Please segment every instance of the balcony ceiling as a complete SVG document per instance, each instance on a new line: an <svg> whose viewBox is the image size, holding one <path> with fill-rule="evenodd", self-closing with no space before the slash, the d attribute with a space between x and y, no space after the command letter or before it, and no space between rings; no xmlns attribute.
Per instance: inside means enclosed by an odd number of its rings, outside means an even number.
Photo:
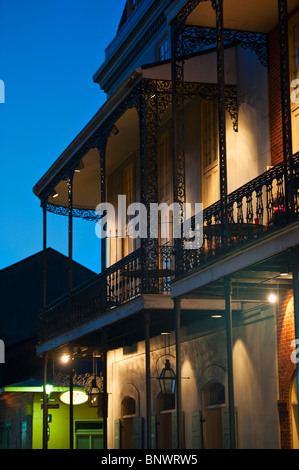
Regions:
<svg viewBox="0 0 299 470"><path fill-rule="evenodd" d="M99 154L97 149L91 149L82 159L84 167L79 173L75 172L73 182L73 207L79 209L90 210L94 210L100 201L100 169ZM63 180L56 186L55 190L58 195L54 198L51 194L48 199L48 203L63 207L68 207L68 193L67 182Z"/></svg>
<svg viewBox="0 0 299 470"><path fill-rule="evenodd" d="M278 4L277 0L252 0L248 1L232 0L224 0L224 28L228 29L268 33L274 29L278 22ZM211 2L202 2L192 12L187 19L186 24L207 27L215 27L215 13L211 6ZM288 0L288 9L290 13L299 7L299 0Z"/></svg>
<svg viewBox="0 0 299 470"><path fill-rule="evenodd" d="M204 83L217 84L217 55L216 51L199 51L193 56L185 59L184 64L184 81L188 82ZM144 65L141 69L137 69L145 79L162 80L166 80L170 81L172 77L170 61L166 61ZM237 85L236 64L236 57L234 48L230 47L225 50L225 62L226 66L225 75L225 83L231 85Z"/></svg>
<svg viewBox="0 0 299 470"><path fill-rule="evenodd" d="M290 252L287 250L272 257L251 265L241 270L236 272L230 276L232 287L232 298L241 302L247 302L268 303L269 294L273 293L281 295L281 293L289 290L293 288L293 281L290 263ZM219 279L194 290L185 297L201 299L211 298L212 299L223 298L224 295L223 280L221 277ZM287 274L282 276L282 272Z"/></svg>
<svg viewBox="0 0 299 470"><path fill-rule="evenodd" d="M137 110L134 108L127 110L115 124L119 132L115 135L112 134L108 139L106 153L106 174L109 175L118 167L134 152L139 148L139 120Z"/></svg>

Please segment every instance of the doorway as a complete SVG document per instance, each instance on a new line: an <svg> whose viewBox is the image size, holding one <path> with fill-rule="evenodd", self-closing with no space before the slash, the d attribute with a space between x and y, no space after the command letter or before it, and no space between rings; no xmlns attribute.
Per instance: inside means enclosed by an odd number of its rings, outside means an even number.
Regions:
<svg viewBox="0 0 299 470"><path fill-rule="evenodd" d="M121 405L122 423L122 436L121 445L122 449L134 449L134 419L136 415L136 405L135 401L132 397L126 396L123 400Z"/></svg>
<svg viewBox="0 0 299 470"><path fill-rule="evenodd" d="M165 395L160 392L157 397L156 407L157 413L157 438L156 440L158 449L172 449L173 445L173 414L175 406L175 395L173 394Z"/></svg>

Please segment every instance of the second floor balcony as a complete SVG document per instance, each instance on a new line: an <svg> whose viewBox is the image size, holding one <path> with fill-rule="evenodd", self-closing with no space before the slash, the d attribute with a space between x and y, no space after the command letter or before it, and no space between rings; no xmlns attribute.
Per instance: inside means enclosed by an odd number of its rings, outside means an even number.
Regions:
<svg viewBox="0 0 299 470"><path fill-rule="evenodd" d="M299 214L299 154L294 154L293 160L292 174L286 175L284 163L278 164L228 195L227 202L224 212L219 201L203 210L202 240L201 246L191 250L180 247L181 239L177 240L172 239L162 246L153 246L151 255L155 262L150 269L146 267L142 246L74 290L69 294L47 306L41 314L39 320L41 341L45 341L83 324L131 301L145 294L171 295L171 283L224 257L228 254L233 254L258 241L270 239L278 231L286 230L298 222Z"/></svg>
<svg viewBox="0 0 299 470"><path fill-rule="evenodd" d="M172 282L221 259L261 240L269 240L278 231L286 230L298 221L298 153L293 154L290 129L289 88L283 89L283 96L269 86L270 71L277 71L277 63L271 59L276 46L269 46L269 32L258 34L224 31L225 42L215 47L216 29L196 25L195 29L185 25L179 21L175 28L177 44L170 62L143 65L133 72L53 165L35 187L35 192L41 200L45 218L46 211L67 215L69 219L69 249L70 267L72 259L72 220L74 216L94 219L95 207L101 202L115 204L120 193L127 196L128 205L139 200L148 209L152 203L203 203L200 244L190 249L185 249L183 237L150 238L119 241L117 235L108 244L102 243L102 272L84 285L74 290L70 279L70 294L51 305L46 304L40 319L41 342L86 322L91 318L102 316L145 295L160 295L171 292ZM273 148L277 129L271 115L282 117L278 124L282 142ZM219 74L219 59L225 62L225 73ZM283 83L287 83L285 68L281 68ZM282 59L287 62L287 50L283 49ZM196 220L193 216L191 223L194 229ZM219 20L216 26L223 30Z"/></svg>

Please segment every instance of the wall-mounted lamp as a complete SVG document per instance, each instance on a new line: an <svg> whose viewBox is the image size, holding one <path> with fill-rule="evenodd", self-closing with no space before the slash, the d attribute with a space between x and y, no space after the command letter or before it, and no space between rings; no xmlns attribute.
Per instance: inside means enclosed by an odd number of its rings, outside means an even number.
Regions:
<svg viewBox="0 0 299 470"><path fill-rule="evenodd" d="M170 365L170 363L168 359L166 359L165 366L160 375L159 380L161 391L163 395L166 395L173 394L175 390L176 378L176 376L173 370Z"/></svg>
<svg viewBox="0 0 299 470"><path fill-rule="evenodd" d="M99 388L97 385L96 376L92 381L91 386L88 393L89 406L92 407L98 407L99 403L99 397L100 393L101 393Z"/></svg>
<svg viewBox="0 0 299 470"><path fill-rule="evenodd" d="M58 194L55 189L50 193L52 194L50 194L52 198L56 198L58 195Z"/></svg>
<svg viewBox="0 0 299 470"><path fill-rule="evenodd" d="M280 272L280 276L286 276L290 273L290 269L288 267L284 267Z"/></svg>

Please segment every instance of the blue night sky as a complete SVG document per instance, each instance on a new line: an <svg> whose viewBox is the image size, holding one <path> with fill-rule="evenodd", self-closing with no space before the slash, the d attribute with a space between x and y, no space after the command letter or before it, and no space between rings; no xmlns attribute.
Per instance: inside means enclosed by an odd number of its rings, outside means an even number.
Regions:
<svg viewBox="0 0 299 470"><path fill-rule="evenodd" d="M0 0L0 78L5 84L5 103L0 103L1 204L0 257L0 270L42 250L42 213L39 200L31 189L104 103L106 96L97 84L93 83L92 77L104 60L104 50L115 36L124 6L125 0L28 0ZM100 271L100 242L95 233L93 223L81 220L74 220L74 259L96 272ZM48 246L67 255L68 232L67 217L48 214Z"/></svg>

